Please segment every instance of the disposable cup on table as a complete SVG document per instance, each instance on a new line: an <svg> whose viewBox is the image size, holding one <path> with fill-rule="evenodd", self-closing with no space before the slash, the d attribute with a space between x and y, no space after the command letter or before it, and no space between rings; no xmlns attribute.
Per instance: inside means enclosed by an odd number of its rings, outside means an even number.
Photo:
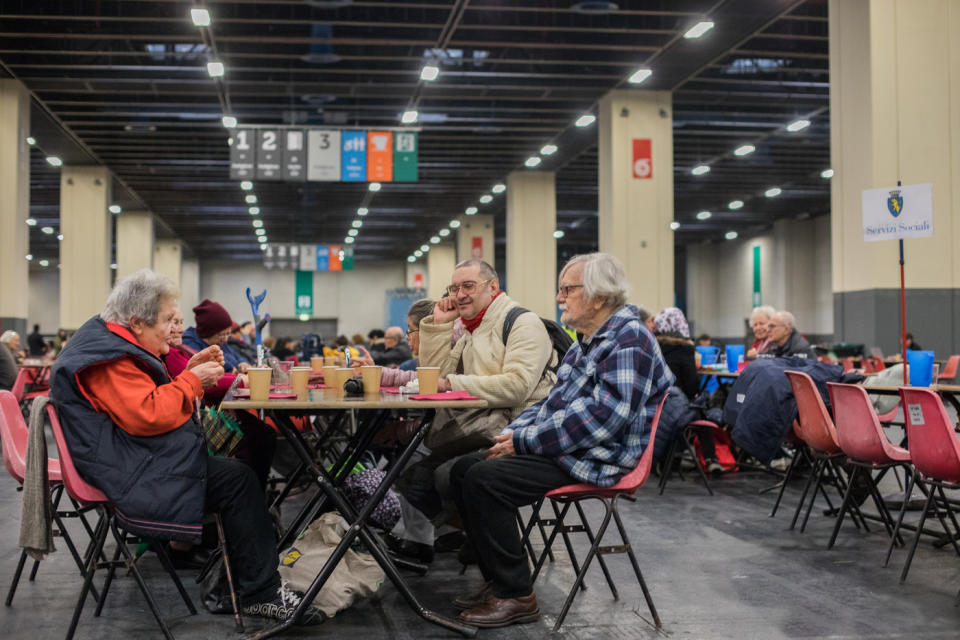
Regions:
<svg viewBox="0 0 960 640"><path fill-rule="evenodd" d="M257 402L269 400L270 388L270 384L273 371L271 367L251 367L247 369L248 382L250 389L250 400Z"/></svg>
<svg viewBox="0 0 960 640"><path fill-rule="evenodd" d="M337 372L338 367L334 366L323 365L325 366L322 368L324 376L324 383L325 387L332 388L336 388Z"/></svg>
<svg viewBox="0 0 960 640"><path fill-rule="evenodd" d="M309 399L309 395L308 382L311 371L311 367L295 367L291 369L290 377L292 390L297 396L297 400L304 401Z"/></svg>
<svg viewBox="0 0 960 640"><path fill-rule="evenodd" d="M310 360L310 369L315 373L320 373L324 365L324 357L320 356L312 356Z"/></svg>
<svg viewBox="0 0 960 640"><path fill-rule="evenodd" d="M911 386L922 387L930 386L933 379L934 351L921 351L907 350L908 372L909 379Z"/></svg>
<svg viewBox="0 0 960 640"><path fill-rule="evenodd" d="M726 345L726 360L729 373L737 371L738 364L744 356L745 349L744 345Z"/></svg>
<svg viewBox="0 0 960 640"><path fill-rule="evenodd" d="M420 394L430 394L437 393L440 367L417 367L417 375Z"/></svg>
<svg viewBox="0 0 960 640"><path fill-rule="evenodd" d="M363 384L364 393L372 395L379 394L382 376L382 366L361 366L360 368Z"/></svg>
<svg viewBox="0 0 960 640"><path fill-rule="evenodd" d="M353 375L353 369L348 367L340 367L336 369L337 377L337 382L336 387L339 392L343 392L345 382L350 379Z"/></svg>

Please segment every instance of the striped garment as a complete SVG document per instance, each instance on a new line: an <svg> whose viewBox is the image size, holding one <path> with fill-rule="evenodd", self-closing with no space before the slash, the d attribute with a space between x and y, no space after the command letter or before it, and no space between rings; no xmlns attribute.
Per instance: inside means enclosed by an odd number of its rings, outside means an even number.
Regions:
<svg viewBox="0 0 960 640"><path fill-rule="evenodd" d="M634 468L649 440L651 424L659 400L675 379L664 361L657 342L640 321L637 307L626 305L616 310L586 344L581 338L567 353L558 371L558 380L547 397L521 413L506 429L513 430L513 442L516 453L538 455L552 458L576 480L602 486L612 486L625 474Z"/></svg>

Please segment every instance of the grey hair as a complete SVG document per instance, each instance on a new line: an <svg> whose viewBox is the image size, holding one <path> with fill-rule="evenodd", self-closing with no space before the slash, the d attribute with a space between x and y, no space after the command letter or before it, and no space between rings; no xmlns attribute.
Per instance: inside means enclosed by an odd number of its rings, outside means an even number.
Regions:
<svg viewBox="0 0 960 640"><path fill-rule="evenodd" d="M484 279L499 280L496 270L487 262L478 258L472 258L470 259L464 260L455 265L455 269L457 269L474 266L479 267L479 276Z"/></svg>
<svg viewBox="0 0 960 640"><path fill-rule="evenodd" d="M414 326L419 327L420 323L422 319L433 314L435 303L432 299L425 298L415 302L409 309L407 316Z"/></svg>
<svg viewBox="0 0 960 640"><path fill-rule="evenodd" d="M403 340L404 336L404 332L402 328L398 326L393 326L386 329L385 334L385 338L393 338L399 341Z"/></svg>
<svg viewBox="0 0 960 640"><path fill-rule="evenodd" d="M132 318L138 318L146 322L149 327L156 324L162 304L169 300L176 300L179 296L179 291L169 278L148 269L142 269L119 281L112 290L100 315L102 321L116 323L129 328Z"/></svg>
<svg viewBox="0 0 960 640"><path fill-rule="evenodd" d="M766 315L768 319L772 319L776 312L776 310L772 306L766 305L758 306L753 309L750 316L751 325L758 315Z"/></svg>
<svg viewBox="0 0 960 640"><path fill-rule="evenodd" d="M0 343L4 344L8 344L12 342L15 338L19 338L19 334L13 330L6 330L0 337Z"/></svg>
<svg viewBox="0 0 960 640"><path fill-rule="evenodd" d="M651 313L647 309L641 305L638 305L638 316L640 321L644 323L651 317Z"/></svg>
<svg viewBox="0 0 960 640"><path fill-rule="evenodd" d="M624 265L617 257L606 253L597 252L595 253L575 255L566 263L560 273L560 279L565 272L575 264L584 263L582 278L585 296L589 299L603 299L607 305L618 308L626 304L631 290Z"/></svg>
<svg viewBox="0 0 960 640"><path fill-rule="evenodd" d="M775 316L781 320L786 327L790 329L794 329L796 325L796 321L794 315L787 311L781 311L776 313L775 312Z"/></svg>

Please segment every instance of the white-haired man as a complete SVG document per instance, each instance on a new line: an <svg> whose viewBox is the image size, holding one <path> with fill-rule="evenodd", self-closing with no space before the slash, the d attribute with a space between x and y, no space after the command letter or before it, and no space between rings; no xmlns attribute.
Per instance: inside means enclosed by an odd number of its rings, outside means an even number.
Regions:
<svg viewBox="0 0 960 640"><path fill-rule="evenodd" d="M816 354L814 350L795 328L795 319L792 313L785 311L781 311L774 314L768 323L768 339L770 344L765 353L777 357L793 356L816 359Z"/></svg>
<svg viewBox="0 0 960 640"><path fill-rule="evenodd" d="M630 290L622 263L612 255L596 253L573 257L561 271L557 298L562 310L562 322L578 331L578 343L569 349L559 369L558 378L548 397L525 410L496 439L496 444L484 453L462 457L454 466L451 475L458 506L486 583L479 592L455 599L462 622L482 627L496 627L535 621L540 613L515 518L515 508L535 502L552 488L582 481L609 487L634 468L649 441L651 424L658 402L674 380L653 337L640 320L637 307L625 303Z"/></svg>

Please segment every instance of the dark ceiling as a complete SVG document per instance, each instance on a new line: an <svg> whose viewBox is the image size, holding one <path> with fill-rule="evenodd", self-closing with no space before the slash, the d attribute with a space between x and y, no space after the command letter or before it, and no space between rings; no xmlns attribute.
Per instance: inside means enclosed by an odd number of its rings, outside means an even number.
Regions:
<svg viewBox="0 0 960 640"><path fill-rule="evenodd" d="M483 206L477 200L550 141L560 148L538 168L557 171L559 254L597 248L597 125L577 129L572 122L612 89L629 87L625 79L638 67L649 66L654 74L641 87L673 90L676 242L680 245L722 238L727 230L749 235L764 231L779 217L811 217L829 212L829 181L819 175L829 164L827 0L622 0L612 12L589 12L615 3L523 0L323 1L263 0L144 1L140 0L4 0L0 5L0 73L18 78L34 93L31 134L38 140L31 163L31 252L57 262L57 235L42 233L43 226L59 227L59 172L45 163L45 155L57 154L67 163L105 163L114 173L114 200L126 210L149 208L160 218L159 236L179 236L196 257L259 260L261 256L239 181L229 179L228 138L220 117L230 112L243 124L375 127L398 126L401 112L414 105L421 114L419 182L385 184L379 193L369 193L366 183L254 183L270 242L342 243L360 205L370 208L355 244L356 261L402 259L470 205L497 216L498 243L504 242L504 195ZM211 11L212 26L198 29L189 19L190 8L203 6ZM716 25L700 39L683 39L684 31L706 17ZM440 76L435 82L420 81L420 70L427 59L440 59ZM227 72L221 80L208 77L209 60L222 60ZM790 134L785 126L800 117L811 121L809 128ZM690 169L701 162L712 166L709 174L693 176ZM750 142L757 150L736 158L733 149ZM763 195L773 185L783 190L776 198ZM708 221L695 219L702 209L714 213ZM727 209L732 200L744 201L739 211Z"/></svg>

